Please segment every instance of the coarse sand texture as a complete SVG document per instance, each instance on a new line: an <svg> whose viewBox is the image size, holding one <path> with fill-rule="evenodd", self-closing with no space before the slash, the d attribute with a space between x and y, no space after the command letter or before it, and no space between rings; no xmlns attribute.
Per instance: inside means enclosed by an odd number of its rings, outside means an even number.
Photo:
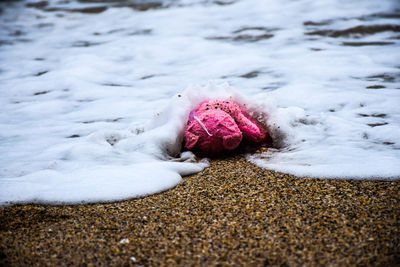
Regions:
<svg viewBox="0 0 400 267"><path fill-rule="evenodd" d="M395 266L400 264L400 181L372 181L301 179L276 172L260 169L240 157L211 160L211 167L195 175L187 177L174 189L144 198L117 203L74 206L39 206L35 205L0 207L0 266L68 266L72 265L115 266L198 266L229 265L250 266L275 265L284 266L323 265Z"/></svg>

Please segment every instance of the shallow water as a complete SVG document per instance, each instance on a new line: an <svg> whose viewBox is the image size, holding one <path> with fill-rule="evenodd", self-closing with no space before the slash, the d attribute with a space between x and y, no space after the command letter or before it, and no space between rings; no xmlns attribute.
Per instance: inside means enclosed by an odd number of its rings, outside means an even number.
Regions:
<svg viewBox="0 0 400 267"><path fill-rule="evenodd" d="M69 203L118 200L155 193L175 186L183 175L199 171L208 165L205 161L199 163L190 152L179 155L182 130L189 110L206 97L232 97L251 106L274 134L276 148L262 154L247 155L247 159L260 166L301 176L349 179L398 179L400 174L400 4L395 0L350 1L270 0L215 1L197 0L165 1L104 1L90 0L64 1L24 1L0 3L0 152L3 156L0 162L0 202L65 202ZM206 85L211 79L215 84L202 87L196 85ZM228 82L233 88L219 84Z"/></svg>

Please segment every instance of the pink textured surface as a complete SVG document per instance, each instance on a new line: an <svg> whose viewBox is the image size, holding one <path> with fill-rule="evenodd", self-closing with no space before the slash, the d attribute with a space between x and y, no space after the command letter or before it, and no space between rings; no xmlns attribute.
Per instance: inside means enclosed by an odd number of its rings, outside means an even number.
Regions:
<svg viewBox="0 0 400 267"><path fill-rule="evenodd" d="M197 109L191 112L186 130L184 135L185 143L185 147L189 149L197 149L206 153L215 154L224 150L232 150L236 148L243 139L255 143L259 143L267 141L269 136L263 125L249 115L245 108L233 101L229 100L224 101L216 100L209 100L201 103ZM203 125L198 122L201 121Z"/></svg>

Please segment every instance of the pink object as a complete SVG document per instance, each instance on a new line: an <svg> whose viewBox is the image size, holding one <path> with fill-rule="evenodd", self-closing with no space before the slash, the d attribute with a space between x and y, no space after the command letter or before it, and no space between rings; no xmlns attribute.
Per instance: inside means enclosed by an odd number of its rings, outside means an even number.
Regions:
<svg viewBox="0 0 400 267"><path fill-rule="evenodd" d="M229 100L224 101L216 100L209 100L201 103L198 108L190 113L187 127L184 134L185 147L189 149L197 149L205 153L215 154L224 150L233 150L238 146L243 139L255 143L265 142L270 138L263 125L249 115L247 111L236 102Z"/></svg>

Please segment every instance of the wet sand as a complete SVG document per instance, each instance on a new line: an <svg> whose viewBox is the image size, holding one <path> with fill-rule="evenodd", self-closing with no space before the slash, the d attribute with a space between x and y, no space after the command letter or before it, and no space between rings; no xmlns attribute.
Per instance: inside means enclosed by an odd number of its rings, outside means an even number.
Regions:
<svg viewBox="0 0 400 267"><path fill-rule="evenodd" d="M305 264L310 265L400 265L400 182L327 180L301 178L261 169L247 162L241 156L212 160L211 167L198 174L187 177L174 189L144 198L115 203L72 206L51 206L35 205L0 207L0 266L64 266L68 265L107 266L152 266L175 265L189 266L194 265L242 265L251 266L268 265L293 266Z"/></svg>

